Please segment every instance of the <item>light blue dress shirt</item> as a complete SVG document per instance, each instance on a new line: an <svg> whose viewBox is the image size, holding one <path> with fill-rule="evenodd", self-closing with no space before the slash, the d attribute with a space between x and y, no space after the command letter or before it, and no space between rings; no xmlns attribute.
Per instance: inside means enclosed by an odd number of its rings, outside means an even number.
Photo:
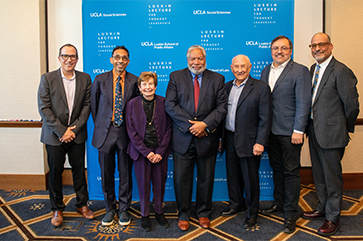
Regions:
<svg viewBox="0 0 363 241"><path fill-rule="evenodd" d="M233 81L233 83L228 99L228 112L227 112L225 128L230 131L233 132L235 132L235 122L236 110L239 98L241 94L248 79L248 76L239 87L238 85L237 87L236 80Z"/></svg>

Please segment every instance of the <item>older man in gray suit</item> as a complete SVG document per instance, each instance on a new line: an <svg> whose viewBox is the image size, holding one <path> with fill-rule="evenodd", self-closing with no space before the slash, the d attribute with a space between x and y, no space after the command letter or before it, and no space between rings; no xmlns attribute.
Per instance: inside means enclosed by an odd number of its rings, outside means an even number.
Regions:
<svg viewBox="0 0 363 241"><path fill-rule="evenodd" d="M61 65L59 69L42 75L38 92L38 109L43 121L41 136L41 142L46 145L49 169L49 191L51 206L53 212L53 216L50 222L56 227L61 226L63 222L63 211L66 205L63 203L62 184L62 174L64 169L65 155L68 154L69 162L72 168L74 188L77 197L76 202L77 211L83 215L86 219L93 219L95 214L87 207L88 196L87 185L85 175L85 142L87 138L87 129L86 125L90 112L90 97L91 79L88 74L74 70L78 59L78 53L76 48L70 44L65 44L60 48L58 59Z"/></svg>
<svg viewBox="0 0 363 241"><path fill-rule="evenodd" d="M333 45L328 35L324 33L317 33L312 38L310 47L312 56L316 59L317 63L311 66L310 72L312 77L312 102L310 119L307 130L314 181L317 196L319 200L316 210L302 213L303 218L312 220L317 219L325 219L324 224L319 228L318 233L323 236L327 236L334 235L340 226L340 216L342 200L343 184L341 162L345 149L349 141L349 136L348 132L354 133L355 124L359 111L359 106L357 88L357 79L352 71L342 63L336 60L332 55Z"/></svg>
<svg viewBox="0 0 363 241"><path fill-rule="evenodd" d="M274 204L260 211L265 214L271 214L283 211L285 218L283 229L284 233L291 233L295 231L295 221L300 216L298 212L298 203L300 191L300 155L303 142L303 137L310 112L310 106L311 100L310 96L311 84L308 68L295 62L290 58L293 46L291 40L284 36L277 36L271 43L271 52L273 63L265 67L261 74L261 80L269 84L272 92L273 118L272 123L272 127L267 149L271 166L273 170L274 190Z"/></svg>

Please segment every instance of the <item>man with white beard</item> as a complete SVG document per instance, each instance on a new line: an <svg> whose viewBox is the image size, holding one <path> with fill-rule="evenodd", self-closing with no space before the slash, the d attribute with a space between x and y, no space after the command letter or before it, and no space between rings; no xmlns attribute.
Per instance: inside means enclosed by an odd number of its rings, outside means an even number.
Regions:
<svg viewBox="0 0 363 241"><path fill-rule="evenodd" d="M187 54L188 68L172 72L166 93L166 98L165 105L166 111L173 120L173 129L172 144L174 159L174 185L179 219L178 226L180 230L185 231L189 229L189 222L190 217L193 182L193 176L194 166L197 165L197 179L196 215L202 228L210 228L210 222L209 218L212 210L212 197L216 159L221 129L221 124L226 115L227 101L227 97L224 85L225 81L224 76L206 69L206 52L204 48L198 45L194 45L188 49Z"/></svg>

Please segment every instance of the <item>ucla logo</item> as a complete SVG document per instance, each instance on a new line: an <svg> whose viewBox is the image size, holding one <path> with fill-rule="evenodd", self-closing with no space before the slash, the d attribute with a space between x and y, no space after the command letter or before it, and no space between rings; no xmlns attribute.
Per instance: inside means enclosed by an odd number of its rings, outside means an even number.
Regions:
<svg viewBox="0 0 363 241"><path fill-rule="evenodd" d="M93 69L93 73L98 73L98 74L106 72L104 69Z"/></svg>
<svg viewBox="0 0 363 241"><path fill-rule="evenodd" d="M141 42L141 46L153 46L154 45L153 42Z"/></svg>
<svg viewBox="0 0 363 241"><path fill-rule="evenodd" d="M90 13L90 16L93 17L102 17L102 15L103 14L99 13L95 12L97 13Z"/></svg>
<svg viewBox="0 0 363 241"><path fill-rule="evenodd" d="M246 41L246 45L258 45L258 42L256 41Z"/></svg>
<svg viewBox="0 0 363 241"><path fill-rule="evenodd" d="M194 10L193 13L195 15L202 15L206 14L205 10Z"/></svg>

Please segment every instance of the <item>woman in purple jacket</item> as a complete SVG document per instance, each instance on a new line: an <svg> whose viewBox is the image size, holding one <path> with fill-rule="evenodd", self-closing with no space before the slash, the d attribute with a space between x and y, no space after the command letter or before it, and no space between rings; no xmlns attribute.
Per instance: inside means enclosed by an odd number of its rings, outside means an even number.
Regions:
<svg viewBox="0 0 363 241"><path fill-rule="evenodd" d="M150 199L150 192L151 180L153 183L153 197L155 216L159 224L167 228L169 225L163 214L163 205L165 189L165 184L167 176L167 167L168 157L171 151L170 144L172 131L171 120L165 111L164 103L166 98L154 94L157 84L157 77L156 73L148 72L142 72L138 79L138 86L142 95L134 98L128 102L126 110L126 124L127 130L130 140L127 152L134 161L134 168L138 186L142 219L141 227L146 231L151 231L151 222L149 217Z"/></svg>

